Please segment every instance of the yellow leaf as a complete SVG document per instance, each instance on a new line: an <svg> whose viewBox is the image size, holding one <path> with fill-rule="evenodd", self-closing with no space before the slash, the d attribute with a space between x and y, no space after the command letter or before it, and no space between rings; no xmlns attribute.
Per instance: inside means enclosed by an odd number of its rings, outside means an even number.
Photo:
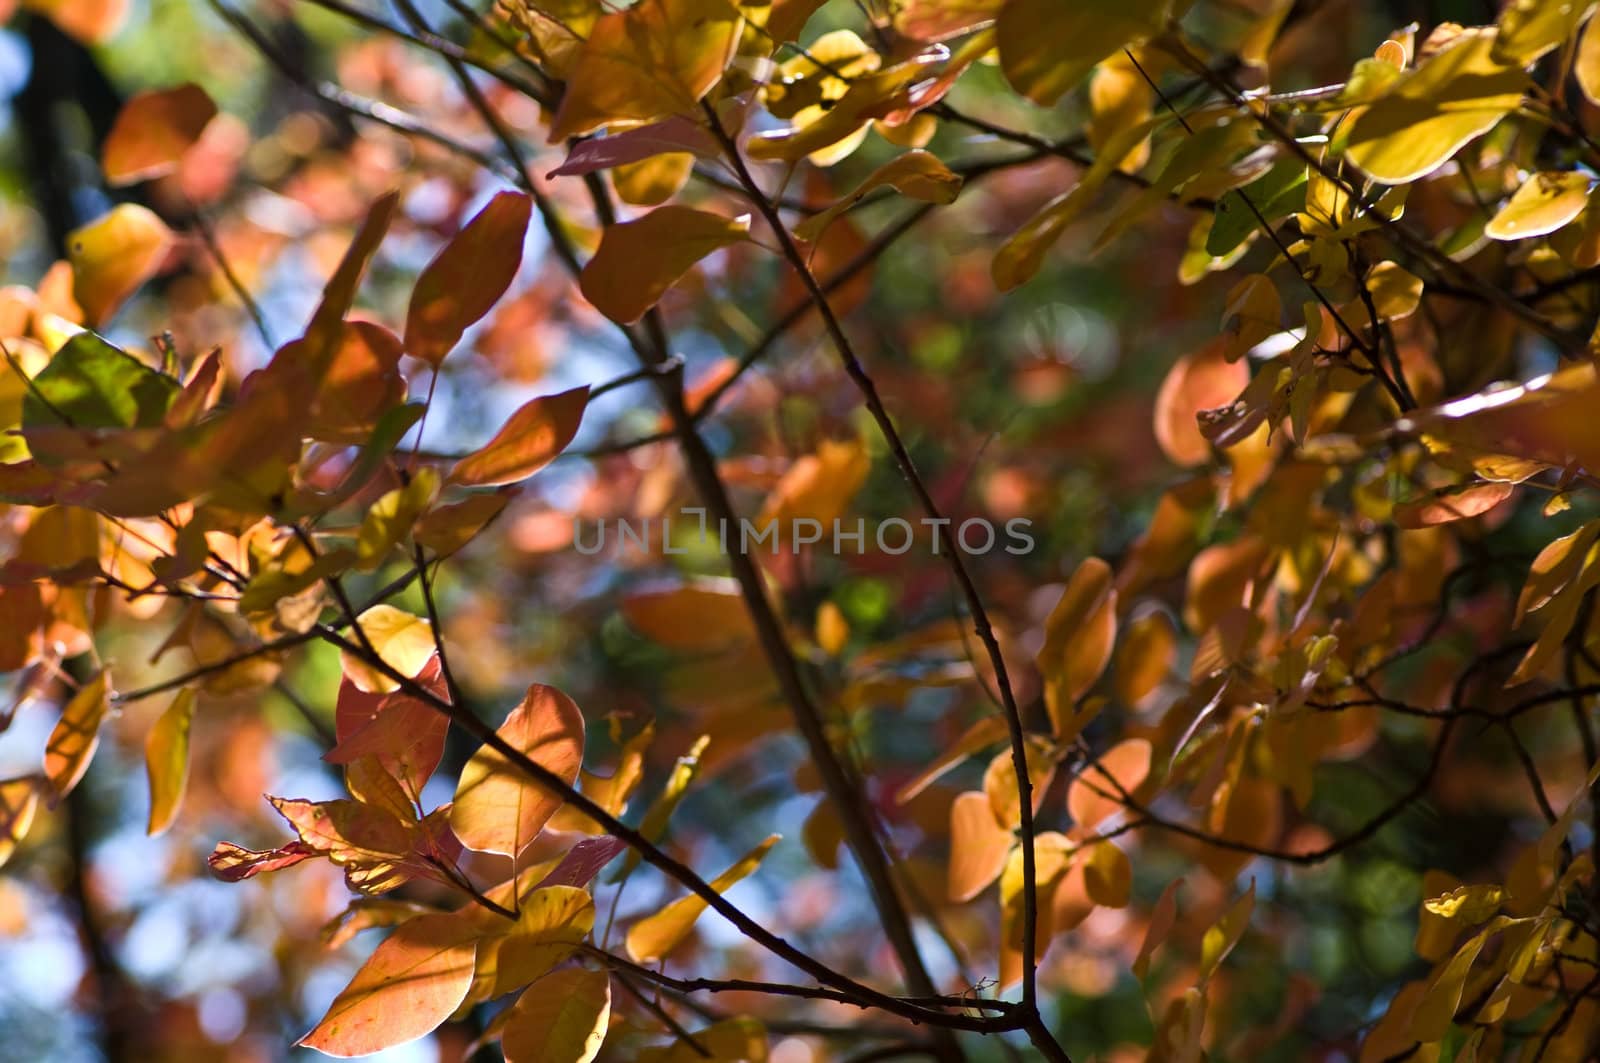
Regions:
<svg viewBox="0 0 1600 1063"><path fill-rule="evenodd" d="M700 759L710 742L709 735L700 735L686 755L678 758L662 792L646 811L639 825L640 834L653 842L660 840L672 815L700 768ZM630 847L625 855L619 878L631 873L641 859L636 849Z"/></svg>
<svg viewBox="0 0 1600 1063"><path fill-rule="evenodd" d="M831 535L835 520L844 514L850 502L865 481L870 469L870 459L860 440L825 440L820 442L815 453L802 456L785 472L765 502L758 523L763 527L770 523L777 525L773 550L797 549L801 538L797 524L815 521L814 531L826 541Z"/></svg>
<svg viewBox="0 0 1600 1063"><path fill-rule="evenodd" d="M1422 280L1392 261L1384 261L1373 267L1364 280L1379 319L1385 321L1397 320L1413 314L1420 304L1424 286Z"/></svg>
<svg viewBox="0 0 1600 1063"><path fill-rule="evenodd" d="M726 0L645 0L637 5L599 17L579 51L548 139L553 144L617 123L643 123L676 114L689 114L717 82L733 57L743 23L741 12Z"/></svg>
<svg viewBox="0 0 1600 1063"><path fill-rule="evenodd" d="M431 466L424 466L415 471L409 484L387 492L371 505L363 519L357 538L357 567L366 571L376 569L386 558L390 550L407 536L417 518L432 502L439 489L438 471Z"/></svg>
<svg viewBox="0 0 1600 1063"><path fill-rule="evenodd" d="M839 606L831 601L825 601L817 610L815 628L817 644L823 651L831 656L838 656L848 643L850 632L849 624Z"/></svg>
<svg viewBox="0 0 1600 1063"><path fill-rule="evenodd" d="M160 717L147 736L145 748L151 805L146 834L155 835L166 831L175 817L185 788L188 769L189 738L196 697L193 688L184 688Z"/></svg>
<svg viewBox="0 0 1600 1063"><path fill-rule="evenodd" d="M0 867L7 862L25 837L32 823L37 807L42 781L36 775L0 782Z"/></svg>
<svg viewBox="0 0 1600 1063"><path fill-rule="evenodd" d="M1594 7L1594 0L1513 0L1501 10L1494 46L1494 55L1497 60L1510 64L1525 66L1568 39Z"/></svg>
<svg viewBox="0 0 1600 1063"><path fill-rule="evenodd" d="M1155 120L1151 119L1118 131L1099 153L1094 163L1072 189L1050 201L1009 238L996 254L991 269L994 282L1003 292L1015 288L1035 275L1042 264L1044 254L1061 236L1069 225L1091 205L1099 191L1124 158L1139 145L1155 126Z"/></svg>
<svg viewBox="0 0 1600 1063"><path fill-rule="evenodd" d="M1419 1002L1410 1022L1410 1034L1416 1041L1428 1043L1442 1040L1449 1031L1457 1009L1460 1005L1466 979L1487 938L1487 932L1477 935L1467 942L1438 973Z"/></svg>
<svg viewBox="0 0 1600 1063"><path fill-rule="evenodd" d="M731 219L681 206L664 206L632 221L605 227L598 250L582 271L579 285L584 296L609 319L626 325L638 321L696 262L715 251L748 239L749 215Z"/></svg>
<svg viewBox="0 0 1600 1063"><path fill-rule="evenodd" d="M52 806L71 791L81 779L98 745L99 729L109 707L109 672L104 669L79 689L63 708L60 718L48 739L44 759L44 772L52 787Z"/></svg>
<svg viewBox="0 0 1600 1063"><path fill-rule="evenodd" d="M1199 979L1203 984L1211 976L1237 943L1248 925L1255 901L1255 886L1253 878L1250 886L1229 908L1216 925L1208 928L1203 937L1199 970Z"/></svg>
<svg viewBox="0 0 1600 1063"><path fill-rule="evenodd" d="M950 204L958 195L964 179L951 171L934 155L922 150L913 150L882 165L870 175L850 194L819 213L801 222L794 230L796 237L813 242L840 215L861 201L870 191L889 184L902 194L916 200L939 204Z"/></svg>
<svg viewBox="0 0 1600 1063"><path fill-rule="evenodd" d="M1425 901L1424 908L1430 913L1466 926L1471 926L1485 921L1496 913L1505 895L1504 888L1494 883L1470 886L1463 886Z"/></svg>
<svg viewBox="0 0 1600 1063"><path fill-rule="evenodd" d="M1045 625L1045 640L1035 660L1045 684L1045 700L1057 740L1070 741L1088 720L1077 709L1077 703L1101 676L1110 658L1116 635L1116 595L1110 567L1103 560L1091 557L1082 562L1073 574Z"/></svg>
<svg viewBox="0 0 1600 1063"><path fill-rule="evenodd" d="M652 963L663 958L687 936L699 916L707 907L707 902L695 893L672 902L658 912L635 923L626 936L627 952L637 962ZM719 895L753 872L780 836L771 835L709 883Z"/></svg>
<svg viewBox="0 0 1600 1063"><path fill-rule="evenodd" d="M1114 675L1114 689L1118 700L1129 706L1138 705L1170 675L1177 658L1176 632L1170 615L1157 608L1137 618L1129 625L1115 654Z"/></svg>
<svg viewBox="0 0 1600 1063"><path fill-rule="evenodd" d="M1264 274L1254 274L1238 282L1229 293L1224 313L1223 356L1229 362L1236 361L1251 349L1270 336L1281 331L1281 302L1276 288L1269 277Z"/></svg>
<svg viewBox="0 0 1600 1063"><path fill-rule="evenodd" d="M1587 203L1590 184L1589 175L1578 171L1544 171L1533 174L1485 226L1484 233L1490 238L1503 241L1527 239L1545 235L1560 229L1577 217Z"/></svg>
<svg viewBox="0 0 1600 1063"><path fill-rule="evenodd" d="M612 181L619 198L625 203L641 206L655 206L665 202L680 190L692 171L695 156L688 152L666 152L639 161L616 166L612 171Z"/></svg>
<svg viewBox="0 0 1600 1063"><path fill-rule="evenodd" d="M1132 866L1125 852L1111 841L1102 841L1090 847L1084 868L1085 886L1089 896L1096 904L1111 908L1124 908L1129 903L1132 881Z"/></svg>
<svg viewBox="0 0 1600 1063"><path fill-rule="evenodd" d="M547 974L525 992L515 1004L503 1029L501 1044L507 1063L591 1063L601 1049L609 1024L611 1002L608 973L580 968L566 968Z"/></svg>
<svg viewBox="0 0 1600 1063"><path fill-rule="evenodd" d="M1007 0L997 19L996 28L1001 67L1012 87L1038 104L1049 106L1084 79L1096 64L1162 29L1168 14L1169 0L1077 0L1068 4L1057 0Z"/></svg>
<svg viewBox="0 0 1600 1063"><path fill-rule="evenodd" d="M1600 103L1600 22L1591 19L1584 27L1580 36L1573 66L1573 72L1584 95L1591 103Z"/></svg>
<svg viewBox="0 0 1600 1063"><path fill-rule="evenodd" d="M521 900L519 918L513 929L501 938L479 942L476 978L492 983L491 998L505 995L542 977L574 952L577 944L593 929L595 914L592 896L583 889L563 884L536 889Z"/></svg>
<svg viewBox="0 0 1600 1063"><path fill-rule="evenodd" d="M84 324L95 327L107 320L134 291L158 272L166 257L174 236L161 219L147 208L136 204L120 204L98 219L69 233L67 240L68 257L73 269L75 299L84 312Z"/></svg>
<svg viewBox="0 0 1600 1063"><path fill-rule="evenodd" d="M838 161L865 133L869 122L887 116L904 105L911 85L927 77L932 60L926 55L919 55L906 62L871 72L852 81L843 96L807 123L804 111L798 115L796 125L786 130L757 135L748 142L747 153L751 159L793 162L833 149L812 160L821 166Z"/></svg>
<svg viewBox="0 0 1600 1063"><path fill-rule="evenodd" d="M637 1053L637 1063L766 1063L769 1057L766 1030L759 1020L749 1017L734 1017L693 1032L694 1044L680 1040L668 1046L644 1048Z"/></svg>
<svg viewBox="0 0 1600 1063"><path fill-rule="evenodd" d="M450 812L450 826L467 848L516 856L536 836L563 801L563 795L546 789L515 766L499 751L485 744L474 754L462 770ZM535 683L495 733L505 742L570 785L579 775L584 743L584 719L572 699L553 687Z"/></svg>
<svg viewBox="0 0 1600 1063"><path fill-rule="evenodd" d="M1390 92L1367 107L1354 120L1347 139L1346 156L1371 178L1383 184L1405 184L1429 173L1519 105L1527 77L1519 65L1504 65L1492 57L1493 34L1468 33L1414 70L1402 75Z"/></svg>
<svg viewBox="0 0 1600 1063"><path fill-rule="evenodd" d="M428 621L389 605L381 604L367 610L358 617L359 627L366 637L365 642L353 631L348 637L350 642L363 648L368 644L382 661L395 671L409 678L418 675L436 649L431 626ZM341 657L344 672L360 690L386 694L399 688L398 681L349 650L342 650Z"/></svg>

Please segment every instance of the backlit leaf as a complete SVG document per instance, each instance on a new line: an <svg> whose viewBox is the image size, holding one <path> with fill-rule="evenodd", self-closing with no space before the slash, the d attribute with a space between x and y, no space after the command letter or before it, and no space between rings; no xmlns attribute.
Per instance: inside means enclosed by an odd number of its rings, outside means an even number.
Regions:
<svg viewBox="0 0 1600 1063"><path fill-rule="evenodd" d="M69 340L33 379L33 385L22 398L22 424L27 427L67 424L80 428L158 427L181 389L175 380L157 372L92 332L80 332Z"/></svg>
<svg viewBox="0 0 1600 1063"><path fill-rule="evenodd" d="M707 906L707 902L696 894L690 894L672 902L658 912L635 923L626 936L626 945L629 956L637 962L654 962L666 956L688 935L697 919ZM766 854L779 839L779 835L771 835L709 883L717 893L723 893L755 870Z"/></svg>
<svg viewBox="0 0 1600 1063"><path fill-rule="evenodd" d="M840 215L862 200L870 191L889 184L906 197L930 203L948 204L956 200L963 182L962 178L951 171L934 155L922 150L914 150L882 164L847 196L796 226L794 234L804 240L813 241Z"/></svg>
<svg viewBox="0 0 1600 1063"><path fill-rule="evenodd" d="M1085 79L1097 63L1163 28L1169 5L1165 0L1089 0L1067 4L1051 0L1006 0L996 22L1001 67L1012 87L1038 104L1049 106Z"/></svg>
<svg viewBox="0 0 1600 1063"><path fill-rule="evenodd" d="M43 780L34 776L6 780L0 783L0 867L7 862L27 835L36 812Z"/></svg>
<svg viewBox="0 0 1600 1063"><path fill-rule="evenodd" d="M1199 978L1202 983L1208 980L1235 946L1249 923L1255 900L1255 884L1253 878L1246 892L1231 904L1218 923L1207 929L1202 939Z"/></svg>
<svg viewBox="0 0 1600 1063"><path fill-rule="evenodd" d="M1371 178L1387 185L1410 182L1433 171L1465 144L1483 133L1520 104L1526 79L1520 65L1503 63L1493 57L1494 35L1486 33L1467 34L1398 80L1394 89L1361 112L1352 123L1346 143L1346 156Z"/></svg>
<svg viewBox="0 0 1600 1063"><path fill-rule="evenodd" d="M216 105L201 86L188 83L170 89L145 91L130 97L120 111L101 149L103 170L109 183L119 185L155 178L173 172L217 112Z"/></svg>
<svg viewBox="0 0 1600 1063"><path fill-rule="evenodd" d="M590 1063L598 1054L606 1035L610 1013L610 979L608 973L570 966L548 974L528 989L511 1009L511 1016L503 1029L501 1045L508 1063Z"/></svg>
<svg viewBox="0 0 1600 1063"><path fill-rule="evenodd" d="M1143 738L1129 738L1112 747L1099 757L1097 764L1084 767L1069 787L1067 795L1068 808L1075 823L1086 830L1094 829L1123 807L1120 797L1122 792L1135 793L1150 771L1152 750L1151 744Z"/></svg>
<svg viewBox="0 0 1600 1063"><path fill-rule="evenodd" d="M184 792L188 771L189 737L195 703L195 694L193 688L184 688L159 718L148 734L145 745L146 764L150 793L150 810L146 834L155 835L166 831L175 817Z"/></svg>
<svg viewBox="0 0 1600 1063"><path fill-rule="evenodd" d="M1564 226L1578 216L1589 199L1590 176L1578 171L1541 171L1531 175L1486 225L1484 231L1491 239L1507 241L1526 239L1546 235Z"/></svg>
<svg viewBox="0 0 1600 1063"><path fill-rule="evenodd" d="M730 218L681 206L663 206L635 220L605 227L598 250L582 271L579 285L586 299L610 319L621 324L635 323L694 265L712 252L748 239L749 215Z"/></svg>
<svg viewBox="0 0 1600 1063"><path fill-rule="evenodd" d="M347 1058L369 1054L420 1038L444 1022L461 1002L471 984L477 932L472 924L451 914L429 914L404 922L380 945L333 1002L323 1020L298 1043L329 1055Z"/></svg>
<svg viewBox="0 0 1600 1063"><path fill-rule="evenodd" d="M608 125L645 122L694 111L696 104L717 83L733 55L744 19L728 0L645 0L632 7L606 14L596 22L578 52L560 108L553 121L549 139L554 144Z"/></svg>
<svg viewBox="0 0 1600 1063"><path fill-rule="evenodd" d="M100 727L110 707L109 673L103 670L82 685L62 709L60 718L48 738L44 758L44 773L51 786L52 806L71 791L81 779L98 746Z"/></svg>
<svg viewBox="0 0 1600 1063"><path fill-rule="evenodd" d="M519 408L485 446L461 459L451 470L446 482L467 486L493 486L515 483L532 475L551 461L570 443L579 429L588 400L589 387L583 386L556 394L535 398Z"/></svg>
<svg viewBox="0 0 1600 1063"><path fill-rule="evenodd" d="M379 604L363 612L358 619L358 624L365 637L365 642L354 632L348 637L353 644L364 649L368 646L391 670L409 678L417 676L435 653L436 647L431 626L427 620L386 604ZM362 691L385 693L399 689L400 683L384 670L362 659L361 655L347 649L340 652L344 674Z"/></svg>
<svg viewBox="0 0 1600 1063"><path fill-rule="evenodd" d="M950 851L947 893L952 902L963 902L973 898L995 880L1005 865L1007 854L1015 840L1013 834L996 819L987 796L977 790L958 794L950 807Z"/></svg>
<svg viewBox="0 0 1600 1063"><path fill-rule="evenodd" d="M521 265L524 241L532 209L532 198L524 193L502 192L491 199L489 203L449 240L418 277L407 312L404 340L407 353L437 368L458 343L466 329L482 318L509 287Z"/></svg>
<svg viewBox="0 0 1600 1063"><path fill-rule="evenodd" d="M572 954L576 946L594 927L595 913L593 899L585 890L573 886L555 885L535 889L521 899L519 917L514 927L494 941L481 943L478 963L480 979L485 975L492 950L493 996L503 995L543 977L556 965Z"/></svg>
<svg viewBox="0 0 1600 1063"><path fill-rule="evenodd" d="M158 216L147 208L136 204L119 204L104 215L68 234L67 248L74 275L74 298L83 309L86 324L95 327L108 320L129 296L158 272L165 260L173 240L173 233Z"/></svg>
<svg viewBox="0 0 1600 1063"><path fill-rule="evenodd" d="M1088 558L1076 569L1045 625L1045 640L1035 660L1045 683L1045 700L1058 740L1069 741L1087 721L1081 718L1076 704L1099 679L1111 657L1117 628L1116 613L1117 593L1113 586L1110 566L1098 558Z"/></svg>
<svg viewBox="0 0 1600 1063"><path fill-rule="evenodd" d="M451 827L468 849L515 855L536 836L564 799L527 776L499 752L485 744L472 757L462 770L450 816ZM582 760L585 722L577 706L564 694L552 687L534 684L496 732L501 739L569 784L576 780Z"/></svg>

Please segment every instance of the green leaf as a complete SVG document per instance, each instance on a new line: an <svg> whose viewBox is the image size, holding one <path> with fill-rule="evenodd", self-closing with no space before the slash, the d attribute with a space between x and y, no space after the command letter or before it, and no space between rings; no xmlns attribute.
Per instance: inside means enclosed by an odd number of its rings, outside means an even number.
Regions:
<svg viewBox="0 0 1600 1063"><path fill-rule="evenodd" d="M157 427L181 390L178 382L152 369L93 332L76 333L34 378L23 397L22 420L23 429L64 424L82 428L114 428Z"/></svg>

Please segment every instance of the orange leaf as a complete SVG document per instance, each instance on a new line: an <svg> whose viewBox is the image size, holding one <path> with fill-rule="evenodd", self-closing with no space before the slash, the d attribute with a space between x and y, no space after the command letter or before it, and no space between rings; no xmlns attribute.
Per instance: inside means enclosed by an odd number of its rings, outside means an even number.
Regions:
<svg viewBox="0 0 1600 1063"><path fill-rule="evenodd" d="M192 82L170 89L141 92L130 98L122 108L102 147L102 166L108 182L114 186L127 184L162 176L175 171L184 154L198 139L217 111L216 105L202 88Z"/></svg>
<svg viewBox="0 0 1600 1063"><path fill-rule="evenodd" d="M532 208L532 198L523 193L503 192L495 196L424 268L413 289L405 327L405 352L438 367L468 327L480 320L510 286L521 264L525 238Z"/></svg>
<svg viewBox="0 0 1600 1063"><path fill-rule="evenodd" d="M951 806L950 841L950 856L947 893L951 901L962 902L972 899L992 882L1001 873L1014 840L1012 832L999 825L986 794L976 791L969 791L958 795Z"/></svg>
<svg viewBox="0 0 1600 1063"><path fill-rule="evenodd" d="M646 0L630 8L601 16L582 45L548 138L552 144L617 123L637 124L691 111L720 78L735 52L744 18L728 0Z"/></svg>
<svg viewBox="0 0 1600 1063"><path fill-rule="evenodd" d="M369 1054L422 1037L447 1020L465 997L472 980L477 928L451 913L422 915L401 925L375 951L333 1002L323 1020L298 1043L332 1056L351 1057Z"/></svg>
<svg viewBox="0 0 1600 1063"><path fill-rule="evenodd" d="M474 754L462 771L450 814L450 825L467 848L515 856L533 839L563 802L563 796L547 790L521 772L499 752L486 745ZM570 784L577 780L584 743L584 719L574 702L555 688L535 683L496 733L507 743Z"/></svg>
<svg viewBox="0 0 1600 1063"><path fill-rule="evenodd" d="M1487 482L1470 484L1438 491L1427 497L1395 506L1393 514L1396 523L1400 528L1414 529L1449 523L1481 515L1496 507L1513 493L1515 485L1501 482Z"/></svg>
<svg viewBox="0 0 1600 1063"><path fill-rule="evenodd" d="M1227 361L1228 337L1222 337L1196 352L1178 359L1166 376L1156 398L1154 430L1158 444L1170 460L1181 466L1199 465L1210 459L1211 445L1201 433L1197 417L1201 411L1230 405L1250 382L1249 365L1243 360L1232 362Z"/></svg>
<svg viewBox="0 0 1600 1063"><path fill-rule="evenodd" d="M634 323L659 301L663 294L698 262L712 252L748 239L749 215L732 219L682 206L664 206L630 222L606 226L598 250L582 271L579 284L584 296L609 319L622 324Z"/></svg>
<svg viewBox="0 0 1600 1063"><path fill-rule="evenodd" d="M1150 771L1152 750L1150 742L1141 738L1131 738L1118 743L1100 757L1096 764L1085 766L1069 787L1067 797L1068 807L1074 821L1085 830L1091 830L1122 808L1118 786L1132 795L1142 783Z"/></svg>
<svg viewBox="0 0 1600 1063"><path fill-rule="evenodd" d="M446 482L468 486L494 486L508 484L527 478L549 463L569 444L578 431L588 401L589 389L587 385L531 400L516 411L488 444L460 460L451 470Z"/></svg>
<svg viewBox="0 0 1600 1063"><path fill-rule="evenodd" d="M1099 678L1109 661L1115 640L1117 591L1113 588L1111 568L1103 560L1091 557L1082 562L1073 574L1046 623L1044 643L1035 660L1044 679L1046 704L1058 739L1071 740L1088 720L1075 711L1077 703Z"/></svg>

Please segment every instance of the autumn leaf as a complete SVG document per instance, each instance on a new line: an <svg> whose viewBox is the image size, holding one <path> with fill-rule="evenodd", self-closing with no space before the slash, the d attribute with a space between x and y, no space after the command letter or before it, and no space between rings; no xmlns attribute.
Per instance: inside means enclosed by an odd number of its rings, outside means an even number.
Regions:
<svg viewBox="0 0 1600 1063"><path fill-rule="evenodd" d="M1074 822L1085 829L1093 829L1123 808L1121 793L1135 793L1150 772L1152 748L1147 739L1129 738L1113 746L1100 756L1095 764L1084 767L1068 788L1067 803Z"/></svg>
<svg viewBox="0 0 1600 1063"><path fill-rule="evenodd" d="M696 894L689 894L672 902L654 914L638 921L629 930L625 941L628 953L637 962L653 962L663 958L675 948L691 931L695 922L707 907L707 901ZM771 835L710 881L711 888L718 893L723 893L754 871L779 839L779 835Z"/></svg>
<svg viewBox="0 0 1600 1063"><path fill-rule="evenodd" d="M1494 56L1494 34L1467 34L1411 72L1404 74L1389 92L1360 112L1352 121L1345 143L1346 156L1371 178L1385 184L1404 184L1430 173L1468 142L1485 132L1520 103L1526 79L1519 64L1504 64Z"/></svg>
<svg viewBox="0 0 1600 1063"><path fill-rule="evenodd" d="M451 470L446 482L466 486L492 486L510 484L527 478L549 463L572 441L580 426L589 395L589 387L583 386L553 395L536 398L520 407L485 446L461 459Z"/></svg>
<svg viewBox="0 0 1600 1063"><path fill-rule="evenodd" d="M712 252L748 239L749 215L731 219L683 206L663 206L633 221L606 226L598 250L582 271L579 284L586 299L610 319L621 324L634 324L694 265Z"/></svg>
<svg viewBox="0 0 1600 1063"><path fill-rule="evenodd" d="M519 915L515 924L495 937L480 943L476 979L490 986L489 997L502 996L542 977L574 952L578 943L593 929L595 917L593 898L582 889L564 884L538 887L521 898Z"/></svg>
<svg viewBox="0 0 1600 1063"><path fill-rule="evenodd" d="M951 806L950 821L950 853L947 892L951 901L962 902L972 899L998 877L1005 864L1007 855L1015 839L1011 831L997 820L986 795L975 790L957 795Z"/></svg>
<svg viewBox="0 0 1600 1063"><path fill-rule="evenodd" d="M935 156L919 149L900 155L876 169L847 196L795 227L795 235L804 240L813 241L838 217L876 189L888 185L909 198L936 204L950 204L958 196L963 179L951 171Z"/></svg>
<svg viewBox="0 0 1600 1063"><path fill-rule="evenodd" d="M1045 684L1045 700L1058 740L1069 741L1087 721L1077 710L1078 702L1098 680L1111 658L1117 628L1116 611L1117 596L1109 565L1097 558L1088 558L1076 569L1046 623L1044 643L1035 660Z"/></svg>
<svg viewBox="0 0 1600 1063"><path fill-rule="evenodd" d="M443 757L449 722L448 718L427 702L402 690L379 694L362 690L347 677L340 685L335 710L335 745L323 757L327 762L347 766L363 758L373 758L380 768L394 778L414 801L421 798L423 788ZM415 677L418 684L442 699L449 699L439 659L435 654Z"/></svg>
<svg viewBox="0 0 1600 1063"><path fill-rule="evenodd" d="M365 611L356 619L361 635L352 634L350 641L362 651L370 649L392 671L408 678L415 678L437 651L432 629L428 621L387 604L379 604ZM386 670L364 659L363 654L345 648L340 654L344 673L360 691L386 693L399 689L401 683Z"/></svg>
<svg viewBox="0 0 1600 1063"><path fill-rule="evenodd" d="M1169 4L1164 0L1130 0L1120 3L1104 0L1062 4L1047 0L1006 0L999 12L996 25L1001 67L1014 89L1040 105L1050 105L1088 76L1094 65L1128 45L1162 29Z"/></svg>
<svg viewBox="0 0 1600 1063"><path fill-rule="evenodd" d="M0 781L0 866L4 865L15 852L27 835L34 818L44 780L36 776L28 776Z"/></svg>
<svg viewBox="0 0 1600 1063"><path fill-rule="evenodd" d="M123 106L101 148L102 169L111 185L123 185L163 176L176 170L185 153L194 145L217 112L216 106L204 89L191 82L170 89L145 91L131 96Z"/></svg>
<svg viewBox="0 0 1600 1063"><path fill-rule="evenodd" d="M522 261L523 244L532 209L532 198L524 193L503 192L496 195L472 220L450 239L418 277L407 313L404 340L406 352L436 368L461 339L466 329L482 318L508 289Z"/></svg>
<svg viewBox="0 0 1600 1063"><path fill-rule="evenodd" d="M51 786L50 803L52 807L69 793L82 778L98 746L100 727L110 707L109 671L101 670L78 689L63 707L60 716L47 741L44 759L44 773Z"/></svg>
<svg viewBox="0 0 1600 1063"><path fill-rule="evenodd" d="M1591 181L1587 174L1577 171L1542 171L1531 175L1485 226L1484 233L1491 239L1507 241L1527 239L1550 234L1575 219L1588 203Z"/></svg>
<svg viewBox="0 0 1600 1063"><path fill-rule="evenodd" d="M83 309L86 324L95 327L110 319L127 298L161 269L174 239L172 232L158 216L147 208L136 204L120 204L102 216L68 234L67 248L74 275L74 298Z"/></svg>
<svg viewBox="0 0 1600 1063"><path fill-rule="evenodd" d="M561 105L552 123L548 142L557 143L608 125L645 122L690 113L721 77L733 54L743 22L740 11L726 0L646 0L630 8L605 14L596 22L578 52Z"/></svg>
<svg viewBox="0 0 1600 1063"><path fill-rule="evenodd" d="M150 810L146 834L155 835L163 832L172 824L182 798L188 774L189 738L196 697L193 688L183 688L159 718L148 734L145 745L146 762L150 793Z"/></svg>
<svg viewBox="0 0 1600 1063"><path fill-rule="evenodd" d="M516 856L537 834L565 799L522 772L500 752L485 744L473 755L462 771L449 817L452 830L469 849ZM584 746L584 720L577 706L566 695L552 687L534 683L496 732L503 741L570 785L578 776Z"/></svg>
<svg viewBox="0 0 1600 1063"><path fill-rule="evenodd" d="M298 1043L329 1055L348 1058L376 1052L423 1037L447 1019L467 993L472 981L476 928L452 914L423 915L402 924L382 942L334 1001L319 1024Z"/></svg>
<svg viewBox="0 0 1600 1063"><path fill-rule="evenodd" d="M574 966L549 973L527 989L512 1008L510 1018L502 1030L502 1048L509 1063L590 1063L598 1054L606 1036L610 1012L610 979L607 973Z"/></svg>

